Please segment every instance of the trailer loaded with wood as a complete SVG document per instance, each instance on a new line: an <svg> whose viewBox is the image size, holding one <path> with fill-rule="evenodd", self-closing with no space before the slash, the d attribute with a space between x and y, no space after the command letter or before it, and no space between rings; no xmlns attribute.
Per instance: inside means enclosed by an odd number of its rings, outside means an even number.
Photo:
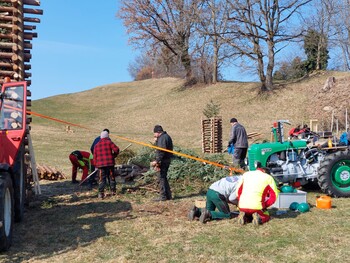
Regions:
<svg viewBox="0 0 350 263"><path fill-rule="evenodd" d="M43 14L43 11L35 7L41 6L39 0L2 0L0 4L0 83L1 87L0 100L0 251L5 251L11 246L13 227L13 221L19 222L23 219L24 211L24 206L33 186L36 192L40 190L36 170L34 154L30 134L30 126L31 118L29 114L31 103L31 92L27 89L31 84L30 62L32 45L31 40L37 36L35 23L40 23L40 19L34 16Z"/></svg>

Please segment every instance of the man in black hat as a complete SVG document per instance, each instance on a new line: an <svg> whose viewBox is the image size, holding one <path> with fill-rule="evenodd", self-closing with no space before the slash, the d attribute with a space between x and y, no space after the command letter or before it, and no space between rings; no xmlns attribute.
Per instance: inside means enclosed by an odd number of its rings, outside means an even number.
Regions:
<svg viewBox="0 0 350 263"><path fill-rule="evenodd" d="M230 122L231 126L230 137L228 144L228 148L232 145L234 146L233 159L233 165L238 166L238 165L242 168L246 167L245 160L244 162L247 153L248 145L248 137L245 128L239 123L238 122L236 118L231 118Z"/></svg>
<svg viewBox="0 0 350 263"><path fill-rule="evenodd" d="M172 196L169 183L168 184L167 174L171 161L173 154L169 152L158 149L156 151L156 157L155 161L151 162L151 164L157 172L157 176L159 181L160 192L160 196L153 201L162 201L171 200ZM162 126L156 125L154 128L155 146L169 150L173 151L173 145L171 137L167 133L167 132L163 130Z"/></svg>

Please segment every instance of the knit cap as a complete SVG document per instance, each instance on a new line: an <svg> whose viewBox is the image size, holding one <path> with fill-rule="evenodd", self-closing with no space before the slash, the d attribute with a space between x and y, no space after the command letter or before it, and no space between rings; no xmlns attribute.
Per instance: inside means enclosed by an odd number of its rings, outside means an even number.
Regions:
<svg viewBox="0 0 350 263"><path fill-rule="evenodd" d="M108 132L106 131L102 131L100 136L102 140L104 138L108 138L109 136Z"/></svg>

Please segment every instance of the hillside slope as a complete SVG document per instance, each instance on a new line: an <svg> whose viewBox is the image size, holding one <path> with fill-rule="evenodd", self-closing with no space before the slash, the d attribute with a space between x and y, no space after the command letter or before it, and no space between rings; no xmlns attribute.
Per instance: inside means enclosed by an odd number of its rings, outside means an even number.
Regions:
<svg viewBox="0 0 350 263"><path fill-rule="evenodd" d="M89 130L73 127L73 132L68 134L65 130L66 124L51 121L33 116L32 133L37 161L60 168L69 173L69 165L68 154L75 149L88 150L94 138L99 135L102 129L108 127L112 134L148 143L152 140L154 124L161 124L173 138L175 145L200 151L201 147L201 120L204 116L202 111L211 100L221 105L220 114L223 118L224 138L225 147L230 128L229 119L234 116L245 126L248 132L259 132L263 134L262 139L269 139L272 123L279 119L289 119L293 126L298 124L309 123L310 119L319 119L320 123L327 124L332 114L323 110L324 106L332 106L338 115L342 115L345 108L349 106L348 96L350 89L349 81L350 74L335 72L323 72L298 82L281 85L268 95L262 96L258 94L258 83L229 82L213 85L182 90L183 80L173 78L155 79L125 83L117 83L99 87L83 92L61 95L33 101L32 111L70 122L87 126ZM336 86L328 92L323 92L322 87L329 76L336 77ZM114 138L113 140L122 148L130 143ZM140 147L136 144L133 149Z"/></svg>

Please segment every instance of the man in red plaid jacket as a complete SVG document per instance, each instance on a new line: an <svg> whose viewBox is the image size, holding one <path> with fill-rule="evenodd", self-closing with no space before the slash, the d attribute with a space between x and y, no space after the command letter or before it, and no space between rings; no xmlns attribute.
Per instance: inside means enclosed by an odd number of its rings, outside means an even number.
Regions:
<svg viewBox="0 0 350 263"><path fill-rule="evenodd" d="M103 131L101 134L101 139L96 145L94 149L94 161L95 165L99 170L99 192L98 197L104 199L104 191L106 184L107 177L109 180L112 195L115 195L116 191L116 184L114 170L115 159L119 153L119 148L109 139L109 135L107 131Z"/></svg>

